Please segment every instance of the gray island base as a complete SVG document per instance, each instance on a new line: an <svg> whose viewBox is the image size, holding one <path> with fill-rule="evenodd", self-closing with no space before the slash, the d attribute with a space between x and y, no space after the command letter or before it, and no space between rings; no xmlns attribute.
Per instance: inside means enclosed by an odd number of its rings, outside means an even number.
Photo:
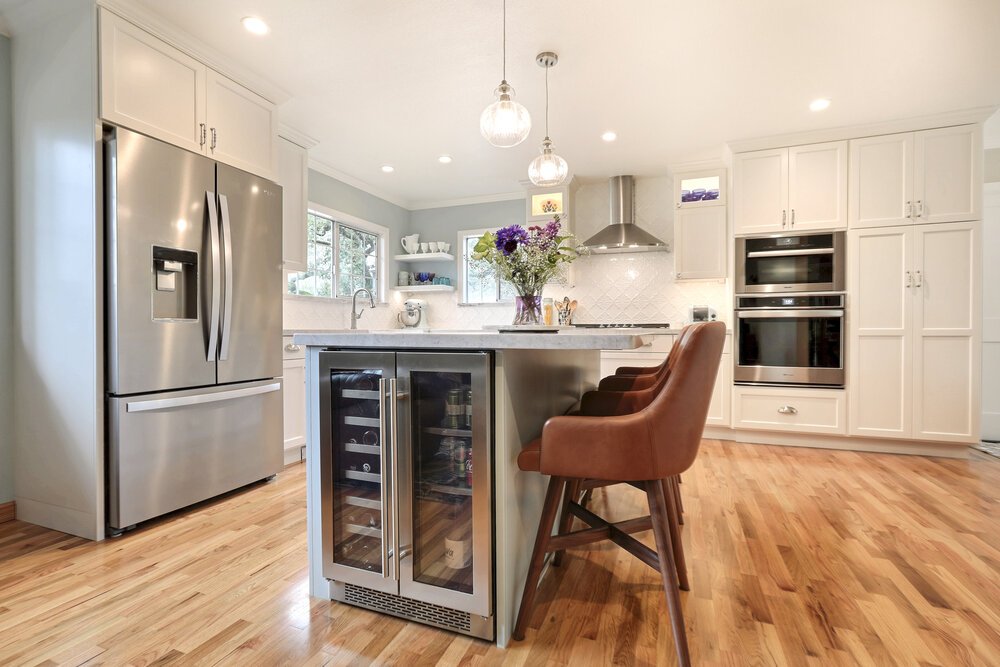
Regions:
<svg viewBox="0 0 1000 667"><path fill-rule="evenodd" d="M521 473L515 460L524 445L539 436L546 419L565 413L585 391L594 388L599 380L600 350L634 350L652 341L650 330L620 332L571 330L557 333L500 333L493 331L418 332L400 331L347 331L296 333L294 343L307 346L307 407L308 421L307 480L309 570L311 595L321 599L334 600L337 585L324 576L323 500L322 465L321 410L332 408L322 405L320 386L321 354L333 350L375 353L396 353L401 360L420 353L465 352L487 352L492 366L492 425L494 463L492 471L493 522L492 551L496 572L488 596L493 615L474 618L482 624L495 619L495 639L498 646L505 647L510 640L548 479L536 473ZM411 545L399 548L405 568L405 558L413 558ZM391 551L384 577L391 580ZM399 526L388 529L398 533Z"/></svg>

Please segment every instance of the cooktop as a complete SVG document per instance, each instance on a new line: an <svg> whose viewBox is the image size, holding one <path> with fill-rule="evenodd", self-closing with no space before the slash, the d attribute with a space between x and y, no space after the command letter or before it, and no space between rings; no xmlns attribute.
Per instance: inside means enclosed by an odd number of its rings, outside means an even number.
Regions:
<svg viewBox="0 0 1000 667"><path fill-rule="evenodd" d="M661 322L659 323L577 323L572 326L582 328L617 329L650 328L670 328L670 323Z"/></svg>

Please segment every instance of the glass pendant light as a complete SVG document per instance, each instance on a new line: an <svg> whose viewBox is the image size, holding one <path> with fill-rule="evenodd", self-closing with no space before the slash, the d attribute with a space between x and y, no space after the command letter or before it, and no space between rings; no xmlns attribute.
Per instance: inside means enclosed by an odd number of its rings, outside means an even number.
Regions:
<svg viewBox="0 0 1000 667"><path fill-rule="evenodd" d="M537 186L546 187L556 186L564 182L568 174L568 164L564 159L553 152L552 143L548 135L548 70L558 62L558 55L552 52L544 52L536 55L536 62L545 69L545 124L546 134L541 146L542 154L535 158L529 165L528 172L531 182Z"/></svg>
<svg viewBox="0 0 1000 667"><path fill-rule="evenodd" d="M480 120L480 129L483 136L491 145L499 147L510 147L520 144L528 135L531 128L531 118L526 108L514 100L514 90L506 80L506 0L503 0L502 75L501 83L494 92L498 99L482 112Z"/></svg>

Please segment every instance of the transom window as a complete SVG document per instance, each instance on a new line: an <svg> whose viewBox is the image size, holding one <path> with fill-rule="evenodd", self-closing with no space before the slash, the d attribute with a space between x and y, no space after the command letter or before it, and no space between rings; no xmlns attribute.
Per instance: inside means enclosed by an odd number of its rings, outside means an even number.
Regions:
<svg viewBox="0 0 1000 667"><path fill-rule="evenodd" d="M343 221L335 214L310 209L307 218L307 271L290 273L288 277L288 293L292 295L332 298L350 298L357 289L368 288L376 298L381 298L382 250L386 233L386 229L361 221Z"/></svg>

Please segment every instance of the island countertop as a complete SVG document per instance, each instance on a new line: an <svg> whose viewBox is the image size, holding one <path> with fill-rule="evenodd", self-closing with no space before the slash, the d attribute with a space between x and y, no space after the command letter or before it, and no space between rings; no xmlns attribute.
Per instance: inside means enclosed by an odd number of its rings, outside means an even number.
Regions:
<svg viewBox="0 0 1000 667"><path fill-rule="evenodd" d="M595 329L566 329L553 333L528 333L487 330L438 330L394 329L390 330L342 330L326 332L299 332L294 334L293 340L295 344L318 347L342 347L404 349L425 349L429 348L495 350L630 350L639 348L651 341L653 336L663 335L664 329L599 330Z"/></svg>

